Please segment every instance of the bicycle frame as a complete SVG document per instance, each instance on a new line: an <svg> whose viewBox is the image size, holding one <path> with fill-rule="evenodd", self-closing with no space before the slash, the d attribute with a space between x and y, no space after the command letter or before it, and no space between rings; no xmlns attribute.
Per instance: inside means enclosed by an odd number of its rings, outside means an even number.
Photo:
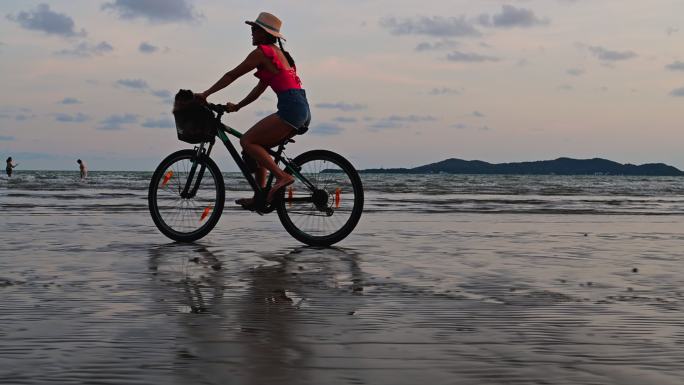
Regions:
<svg viewBox="0 0 684 385"><path fill-rule="evenodd" d="M209 107L218 114L216 115L217 131L216 136L221 140L255 193L256 201L256 207L259 213L267 213L275 210L275 205L266 206L266 196L271 187L274 177L272 173L269 175L266 186L263 189L258 183L244 160L229 138L228 134L238 138L242 137L242 133L222 123L221 118L223 114L222 106L210 104ZM285 145L292 140L288 138L279 144L277 151L267 148L266 151L273 157L276 164L283 163L286 171L290 171L295 178L298 179L314 193L316 190L315 186L305 177L300 172L300 168L282 153L285 147ZM193 197L199 188L200 183L205 171L205 165L201 166L196 179L194 186L191 187L194 176L197 171L197 161L195 160L192 165L184 188L181 194L183 198ZM211 142L203 142L196 148L197 154L197 159L202 156L209 157L214 145L213 139ZM313 197L300 197L291 199L294 201L307 202L313 202ZM205 148L205 143L209 143L208 148Z"/></svg>

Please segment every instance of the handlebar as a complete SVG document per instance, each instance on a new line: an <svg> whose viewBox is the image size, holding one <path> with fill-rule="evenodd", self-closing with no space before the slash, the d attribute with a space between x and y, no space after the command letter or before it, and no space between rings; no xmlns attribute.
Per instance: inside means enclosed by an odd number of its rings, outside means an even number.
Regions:
<svg viewBox="0 0 684 385"><path fill-rule="evenodd" d="M207 106L213 111L220 114L225 113L227 112L224 105L219 104L207 103Z"/></svg>

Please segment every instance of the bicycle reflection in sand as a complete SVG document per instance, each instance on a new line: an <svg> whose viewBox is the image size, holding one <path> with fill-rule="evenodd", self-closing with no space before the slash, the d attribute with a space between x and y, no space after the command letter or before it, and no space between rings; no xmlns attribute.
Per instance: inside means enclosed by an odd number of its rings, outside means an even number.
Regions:
<svg viewBox="0 0 684 385"><path fill-rule="evenodd" d="M198 245L174 244L150 249L149 267L153 275L153 284L163 286L152 291L163 297L157 300L168 303L167 308L177 314L182 334L176 337L178 346L176 366L185 368L178 376L189 379L212 379L243 378L249 382L263 383L294 378L303 379L312 374L305 369L314 366L317 356L313 353L321 333L330 332L330 323L348 317L363 301L362 291L363 277L356 253L349 249L303 247L278 254L257 254L260 259L247 261L241 255L227 256ZM319 337L312 334L314 329L318 331Z"/></svg>

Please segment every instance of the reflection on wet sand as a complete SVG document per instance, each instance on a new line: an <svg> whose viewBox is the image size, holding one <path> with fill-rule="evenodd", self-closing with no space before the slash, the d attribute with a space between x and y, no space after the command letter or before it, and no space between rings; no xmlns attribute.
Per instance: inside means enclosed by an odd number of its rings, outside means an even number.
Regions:
<svg viewBox="0 0 684 385"><path fill-rule="evenodd" d="M214 273L221 269L221 263L218 258L205 247L192 245L171 244L160 247L154 247L150 249L148 266L153 275L175 289L180 289L185 295L184 306L180 308L180 312L203 313L210 310L205 296L209 300L212 307L223 297L224 286L222 274ZM202 288L212 288L211 294L203 294ZM179 256L180 251L183 255Z"/></svg>
<svg viewBox="0 0 684 385"><path fill-rule="evenodd" d="M169 304L184 335L176 337L183 342L177 351L175 366L183 369L176 372L181 382L220 378L239 378L248 384L261 384L276 381L286 382L294 377L309 383L308 372L302 368L315 366L315 349L307 341L306 335L310 322L316 322L300 311L310 305L310 290L314 288L336 291L332 296L347 295L352 302L362 299L354 293L359 292L363 281L356 254L351 250L336 248L321 249L300 247L278 254L265 253L259 255L262 263L242 271L233 271L222 267L221 260L230 260L231 256L224 254L217 255L205 247L172 244L150 249L149 268L154 274L153 284L163 286L150 291L161 295L157 300ZM344 311L348 315L354 311Z"/></svg>
<svg viewBox="0 0 684 385"><path fill-rule="evenodd" d="M379 213L368 215L341 249L299 248L275 219L231 212L201 245L166 244L145 213L129 214L52 216L7 214L0 225L0 383L16 384L240 384L275 383L300 384L551 384L681 384L684 372L684 324L681 315L684 303L684 219L673 216L468 215Z"/></svg>

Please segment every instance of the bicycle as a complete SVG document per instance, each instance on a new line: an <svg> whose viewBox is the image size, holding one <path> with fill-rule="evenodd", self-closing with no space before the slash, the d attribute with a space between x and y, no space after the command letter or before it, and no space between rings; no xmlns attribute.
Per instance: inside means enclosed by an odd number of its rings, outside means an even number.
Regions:
<svg viewBox="0 0 684 385"><path fill-rule="evenodd" d="M223 211L225 200L225 187L223 177L217 165L210 157L217 136L222 141L256 195L252 210L262 215L276 211L280 221L288 233L300 242L314 246L329 246L340 241L349 235L358 223L363 211L364 195L361 179L352 164L339 154L326 150L313 150L305 152L293 159L286 156L284 152L286 144L295 142L292 138L285 139L277 147L277 151L266 149L278 165L283 164L285 172L294 176L296 182L276 193L271 203L266 202L266 198L274 179L272 173L268 178L265 189L258 185L247 164L230 140L228 134L240 139L242 133L222 123L221 119L225 111L224 106L208 103L204 106L210 110L216 129L209 138L205 138L192 149L181 150L167 156L154 171L148 191L148 205L154 223L164 235L177 242L193 242L205 236L216 226Z"/></svg>

